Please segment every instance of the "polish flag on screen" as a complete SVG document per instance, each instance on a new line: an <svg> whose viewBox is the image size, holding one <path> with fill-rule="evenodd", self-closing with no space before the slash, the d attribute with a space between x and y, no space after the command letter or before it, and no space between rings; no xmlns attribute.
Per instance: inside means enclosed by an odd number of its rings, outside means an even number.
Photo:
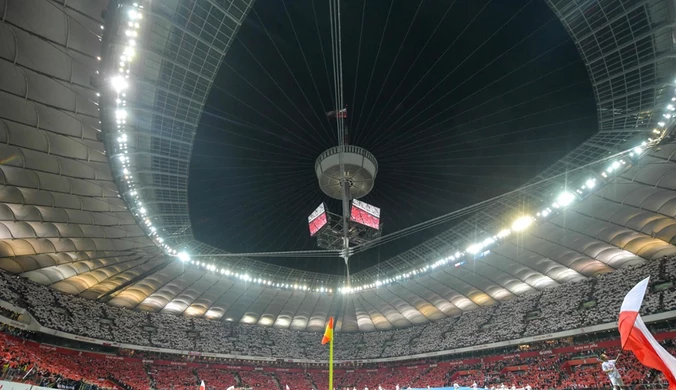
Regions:
<svg viewBox="0 0 676 390"><path fill-rule="evenodd" d="M204 379L203 381L202 379L199 390L206 390Z"/></svg>
<svg viewBox="0 0 676 390"><path fill-rule="evenodd" d="M621 340L622 349L627 350L631 350L639 361L645 366L661 371L669 383L669 390L676 390L676 358L670 354L660 345L647 328L640 315L639 312L649 281L649 277L640 282L626 295L622 304L618 324Z"/></svg>

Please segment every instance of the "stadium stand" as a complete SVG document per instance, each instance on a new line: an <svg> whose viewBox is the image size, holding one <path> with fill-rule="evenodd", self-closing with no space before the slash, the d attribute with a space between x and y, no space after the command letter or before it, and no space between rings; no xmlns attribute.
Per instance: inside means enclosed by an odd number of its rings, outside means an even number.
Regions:
<svg viewBox="0 0 676 390"><path fill-rule="evenodd" d="M149 382L142 365L129 365L120 359L94 359L78 355L78 350L70 354L64 354L63 349L32 343L27 343L20 339L0 333L2 352L3 380L23 381L48 387L73 388L85 382L102 387L115 387L114 381L120 381L135 389L148 388Z"/></svg>
<svg viewBox="0 0 676 390"><path fill-rule="evenodd" d="M519 338L614 321L623 295L636 281L651 275L651 290L642 309L645 315L675 309L673 280L676 276L676 259L669 257L643 265L632 266L582 282L570 283L491 306L468 311L457 317L442 320L426 325L391 331L364 333L343 333L336 339L338 356L355 360L393 356L409 356L417 353ZM322 389L328 378L321 365L287 363L280 365L188 355L161 354L145 351L119 351L121 356L92 356L47 345L29 342L2 332L0 339L2 346L3 379L67 388L96 387L135 389L173 389L194 388L203 379L210 390L239 386L268 390ZM320 334L285 330L157 313L135 312L60 293L22 278L0 272L1 295L4 301L27 309L40 323L58 330L84 336L157 347L285 358L323 359L327 350L318 346ZM606 384L605 377L600 373L596 356L602 350L612 355L619 352L616 346L604 347L602 342L570 347L570 340L561 339L528 346L528 353L509 353L497 359L468 357L463 360L438 361L418 360L398 369L384 363L366 365L358 363L336 372L335 383L342 388L393 389L397 386L438 387L458 382L468 386L475 382L481 386L531 386L535 388L596 388ZM628 384L654 383L662 380L657 373L644 369L632 356L622 357L623 376ZM1 315L17 319L18 313L3 308ZM272 371L252 370L251 364L264 364ZM672 325L664 323L659 331L669 331ZM228 365L228 369L214 367L214 363ZM665 344L673 351L670 335ZM558 348L565 352L553 353ZM656 285L667 286L658 290Z"/></svg>
<svg viewBox="0 0 676 390"><path fill-rule="evenodd" d="M278 381L282 389L286 389L287 385L291 389L311 390L315 389L313 381L311 375L296 373L278 372L274 375L276 375Z"/></svg>
<svg viewBox="0 0 676 390"><path fill-rule="evenodd" d="M671 283L666 289L649 293L642 308L643 315L676 309L674 281L676 274L673 257L666 257L649 263L632 266L580 282L565 284L539 292L528 294L491 306L466 311L459 316L443 319L429 324L391 331L359 333L344 333L336 342L336 359L351 360L406 356L545 334L615 321L622 296L637 282L650 274L652 285ZM296 331L159 313L138 312L109 306L102 303L64 294L26 279L0 272L3 299L14 305L25 308L45 327L82 336L115 342L185 351L211 352L234 355L274 358L321 360L327 357L325 349L308 347L315 344L321 338L318 333Z"/></svg>
<svg viewBox="0 0 676 390"><path fill-rule="evenodd" d="M311 368L290 365L294 368L280 368L253 362L247 365L227 366L202 363L187 363L142 359L73 350L46 344L41 344L0 332L1 349L2 379L72 389L91 388L123 388L127 390L162 389L195 389L203 379L208 389L225 389L231 386L264 390L309 390L324 390L327 382L326 366ZM455 382L467 387L474 383L486 387L515 386L519 388L529 385L534 388L602 388L607 384L596 356L603 352L615 357L619 352L619 340L612 339L584 344L577 344L549 349L554 344L548 341L529 346L536 351L502 354L490 354L479 357L468 356L463 359L453 358L430 363L415 362L399 367L396 362L378 367L355 369L337 369L334 379L337 388L383 390L394 390L398 384L402 388L410 386L420 388L449 386ZM664 379L659 374L640 365L631 353L620 356L620 369L626 384L658 388ZM674 332L657 334L669 351L674 352Z"/></svg>
<svg viewBox="0 0 676 390"><path fill-rule="evenodd" d="M154 388L158 390L174 389L179 388L188 388L193 389L199 385L198 379L192 368L181 366L151 366L149 373Z"/></svg>
<svg viewBox="0 0 676 390"><path fill-rule="evenodd" d="M240 384L233 372L220 369L208 368L198 368L196 372L198 379L205 381L206 389L220 389L218 390L226 389L231 386L239 385Z"/></svg>
<svg viewBox="0 0 676 390"><path fill-rule="evenodd" d="M272 374L264 372L256 371L240 371L239 376L241 380L241 387L254 388L264 390L279 390L280 387L276 379Z"/></svg>

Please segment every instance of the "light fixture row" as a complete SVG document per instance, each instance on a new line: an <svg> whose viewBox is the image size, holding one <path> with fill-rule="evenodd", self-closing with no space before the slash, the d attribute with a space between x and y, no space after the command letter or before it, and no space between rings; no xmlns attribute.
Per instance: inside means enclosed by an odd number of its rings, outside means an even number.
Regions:
<svg viewBox="0 0 676 390"><path fill-rule="evenodd" d="M546 206L534 215L523 214L515 218L509 227L502 228L494 235L469 245L465 250L457 251L432 263L396 276L357 286L343 286L338 288L338 292L344 294L355 293L376 288L403 281L428 272L444 265L451 264L455 267L459 267L465 264L470 260L475 260L490 254L490 248L497 246L513 234L526 231L536 223L544 220L551 216L554 211L564 209L579 200L583 199L592 193L598 182L597 177L590 177L574 190L565 189L556 195L550 205ZM622 171L627 165L627 156L637 159L641 157L647 148L657 143L659 139L650 139L622 154L609 164L600 174L603 178L608 179ZM660 137L664 137L664 129L659 131ZM662 128L667 124L661 124Z"/></svg>
<svg viewBox="0 0 676 390"><path fill-rule="evenodd" d="M591 194L598 183L598 178L590 177L574 190L564 190L558 194L550 205L543 208L534 215L522 215L515 218L509 228L504 228L493 236L486 238L479 242L471 244L463 251L457 251L432 263L396 276L357 286L343 286L336 289L343 294L348 294L376 288L405 280L451 263L455 268L466 264L468 260L475 260L490 253L490 248L500 244L512 234L525 231L535 223L550 217L554 211L563 209L577 201L583 199ZM622 153L612 161L608 162L605 168L599 174L604 180L608 180L620 173L632 159L638 159L645 154L646 150L658 144L666 136L668 128L673 125L675 119L676 103L676 97L672 97L663 115L664 119L657 123L657 127L651 130L654 135L631 149Z"/></svg>
<svg viewBox="0 0 676 390"><path fill-rule="evenodd" d="M144 205L141 195L137 189L134 175L132 171L132 158L129 152L129 145L128 124L130 113L128 109L128 94L131 88L131 67L138 49L137 39L139 36L143 21L143 5L134 2L131 6L123 7L125 11L121 18L122 22L120 30L123 36L119 44L123 50L112 51L113 55L118 57L109 61L114 65L109 76L109 91L115 104L114 115L114 145L115 153L113 158L117 159L120 167L119 180L123 187L128 206L139 223L146 233L153 241L158 246L167 254L175 256L178 252L174 248L170 247L160 235L153 223L152 219ZM100 27L104 31L104 26Z"/></svg>

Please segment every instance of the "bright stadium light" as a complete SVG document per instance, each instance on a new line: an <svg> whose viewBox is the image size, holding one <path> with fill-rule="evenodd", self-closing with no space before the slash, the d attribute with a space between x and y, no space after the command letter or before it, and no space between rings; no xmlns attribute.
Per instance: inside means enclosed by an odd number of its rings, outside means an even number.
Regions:
<svg viewBox="0 0 676 390"><path fill-rule="evenodd" d="M531 226L533 222L533 218L529 216L522 216L518 218L512 223L512 230L518 232L526 230L527 228Z"/></svg>
<svg viewBox="0 0 676 390"><path fill-rule="evenodd" d="M592 189L596 184L595 180L593 179L588 179L585 184L587 188Z"/></svg>
<svg viewBox="0 0 676 390"><path fill-rule="evenodd" d="M114 90L119 93L120 92L124 90L128 87L128 83L127 82L123 77L124 76L116 76L112 78L111 79L111 84Z"/></svg>
<svg viewBox="0 0 676 390"><path fill-rule="evenodd" d="M567 191L563 191L557 198L557 202L561 207L565 207L571 204L571 203L575 201L575 195Z"/></svg>
<svg viewBox="0 0 676 390"><path fill-rule="evenodd" d="M180 252L177 256L182 262L186 262L190 261L190 256L185 252Z"/></svg>
<svg viewBox="0 0 676 390"><path fill-rule="evenodd" d="M510 235L511 233L510 229L503 229L497 234L498 238L504 238Z"/></svg>
<svg viewBox="0 0 676 390"><path fill-rule="evenodd" d="M479 244L471 244L466 250L467 252L471 254L475 254L478 253L481 248Z"/></svg>

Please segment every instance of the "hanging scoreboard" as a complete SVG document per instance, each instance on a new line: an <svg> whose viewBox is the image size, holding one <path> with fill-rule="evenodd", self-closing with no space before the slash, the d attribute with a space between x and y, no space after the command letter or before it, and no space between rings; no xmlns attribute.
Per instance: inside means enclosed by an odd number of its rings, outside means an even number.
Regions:
<svg viewBox="0 0 676 390"><path fill-rule="evenodd" d="M323 227L327 225L328 220L325 206L322 202L319 207L316 208L308 218L308 223L311 236L315 236Z"/></svg>
<svg viewBox="0 0 676 390"><path fill-rule="evenodd" d="M350 220L359 224L378 230L380 227L380 208L374 206L355 199L352 202L350 216Z"/></svg>

